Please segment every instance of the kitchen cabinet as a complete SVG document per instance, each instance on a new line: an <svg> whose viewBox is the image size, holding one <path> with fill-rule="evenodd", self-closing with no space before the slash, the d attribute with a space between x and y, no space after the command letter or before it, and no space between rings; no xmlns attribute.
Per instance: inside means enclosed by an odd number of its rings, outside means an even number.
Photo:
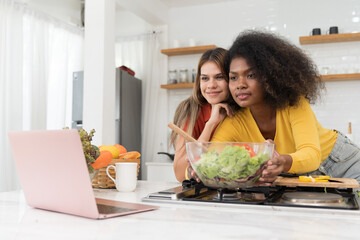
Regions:
<svg viewBox="0 0 360 240"><path fill-rule="evenodd" d="M173 165L173 163L167 162L148 162L146 163L147 169L147 180L150 181L154 181L173 182L177 182L174 172Z"/></svg>

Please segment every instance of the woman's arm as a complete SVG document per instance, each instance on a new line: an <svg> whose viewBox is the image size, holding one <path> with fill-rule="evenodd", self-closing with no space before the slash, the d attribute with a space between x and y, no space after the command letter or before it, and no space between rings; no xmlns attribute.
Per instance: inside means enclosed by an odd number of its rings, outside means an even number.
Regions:
<svg viewBox="0 0 360 240"><path fill-rule="evenodd" d="M186 158L186 154L185 139L182 137L178 135L175 146L176 146L175 151L174 163L173 168L174 166L174 171L176 179L180 182L184 181L186 179L185 175L185 171L188 166L188 163L185 158Z"/></svg>
<svg viewBox="0 0 360 240"><path fill-rule="evenodd" d="M227 116L232 116L232 112L227 104L220 103L212 106L210 119L206 123L204 128L197 140L202 142L206 142L210 141L210 138L213 131L222 120ZM175 175L178 181L181 182L186 179L185 174L186 169L189 165L185 158L187 157L185 143L186 143L184 137L178 136L176 143L175 155L174 160L174 169ZM192 175L193 177L197 177L193 174Z"/></svg>
<svg viewBox="0 0 360 240"><path fill-rule="evenodd" d="M315 170L319 167L321 160L321 152L316 118L308 102L303 98L298 106L289 108L288 113L288 122L282 122L283 126L281 126L286 133L285 129L289 129L287 133L291 132L295 145L295 152L280 155L275 149L273 157L268 163L266 169L264 170L260 179L261 182L271 182L275 180L278 174L282 172L297 173L299 174ZM277 143L282 145L289 144L286 140L282 142ZM267 142L274 142L271 140L267 140Z"/></svg>
<svg viewBox="0 0 360 240"><path fill-rule="evenodd" d="M317 123L318 124L314 113L308 101L303 98L300 103L298 107L289 109L289 117L291 126L291 130L293 135L296 151L292 153L289 153L293 160L291 167L287 172L294 173L304 173L316 170L319 166L321 162L321 152L319 135Z"/></svg>
<svg viewBox="0 0 360 240"><path fill-rule="evenodd" d="M232 117L233 115L230 108L228 104L220 103L212 106L211 115L209 119L206 123L204 128L200 136L199 135L198 141L202 142L206 142L210 141L211 134L220 122L223 121L226 116Z"/></svg>

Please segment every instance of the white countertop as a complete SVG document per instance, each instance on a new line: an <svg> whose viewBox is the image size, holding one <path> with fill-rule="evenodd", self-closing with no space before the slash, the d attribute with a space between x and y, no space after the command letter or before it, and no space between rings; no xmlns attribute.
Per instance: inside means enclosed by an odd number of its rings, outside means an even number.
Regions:
<svg viewBox="0 0 360 240"><path fill-rule="evenodd" d="M325 210L321 209L239 205L239 207L230 207L225 204L221 205L193 204L184 205L171 203L159 203L141 202L141 198L145 197L149 193L163 190L180 185L179 183L171 183L139 181L136 191L131 193L120 193L112 189L94 189L95 197L161 206L158 210L103 220L94 220L32 208L26 205L22 191L4 192L0 193L0 240L17 239L60 239L64 240L77 239L179 239L269 239L273 240L280 239L337 239L358 239L360 235L360 211L340 210Z"/></svg>
<svg viewBox="0 0 360 240"><path fill-rule="evenodd" d="M145 165L150 166L168 166L173 167L173 162L146 162Z"/></svg>

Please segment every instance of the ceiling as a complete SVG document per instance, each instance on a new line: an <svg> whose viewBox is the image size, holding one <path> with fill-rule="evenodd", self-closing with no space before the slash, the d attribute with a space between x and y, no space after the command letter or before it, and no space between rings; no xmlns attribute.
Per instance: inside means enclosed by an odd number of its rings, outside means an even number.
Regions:
<svg viewBox="0 0 360 240"><path fill-rule="evenodd" d="M201 5L215 3L222 2L226 2L233 1L235 0L160 0L163 4L170 8L184 7L189 6Z"/></svg>
<svg viewBox="0 0 360 240"><path fill-rule="evenodd" d="M155 26L163 25L167 23L168 21L169 10L172 8L186 7L203 5L217 3L235 1L240 1L238 0L116 0L117 6L117 10L124 10L129 11L141 18L148 23Z"/></svg>
<svg viewBox="0 0 360 240"><path fill-rule="evenodd" d="M123 10L130 11L144 20L148 23L156 26L166 24L168 21L168 13L171 8L177 8L195 6L217 3L235 1L240 1L238 0L116 0L116 10L119 11ZM81 8L81 3L87 0L62 0L61 2L57 0L16 0L16 1L25 3L36 9L40 10L65 21L69 21L69 18L76 19ZM76 20L70 20L73 22Z"/></svg>

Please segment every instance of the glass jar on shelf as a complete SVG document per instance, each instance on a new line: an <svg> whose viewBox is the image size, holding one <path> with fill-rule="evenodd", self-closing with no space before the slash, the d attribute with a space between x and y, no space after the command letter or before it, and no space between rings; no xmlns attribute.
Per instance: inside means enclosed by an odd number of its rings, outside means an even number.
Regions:
<svg viewBox="0 0 360 240"><path fill-rule="evenodd" d="M177 70L169 70L168 73L168 84L174 84L178 83L178 77Z"/></svg>
<svg viewBox="0 0 360 240"><path fill-rule="evenodd" d="M192 69L192 76L191 80L194 84L196 77L196 69Z"/></svg>
<svg viewBox="0 0 360 240"><path fill-rule="evenodd" d="M181 69L179 72L179 82L182 83L187 83L189 82L188 75L188 70L186 69Z"/></svg>

